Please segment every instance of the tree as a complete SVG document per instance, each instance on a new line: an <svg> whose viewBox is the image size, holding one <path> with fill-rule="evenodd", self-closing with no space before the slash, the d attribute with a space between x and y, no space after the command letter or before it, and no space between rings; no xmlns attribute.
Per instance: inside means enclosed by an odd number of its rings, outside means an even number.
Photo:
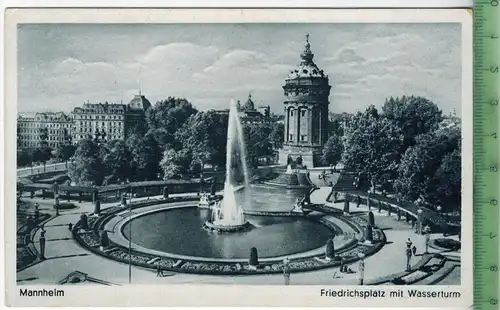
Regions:
<svg viewBox="0 0 500 310"><path fill-rule="evenodd" d="M461 208L461 148L459 147L450 153L445 155L442 160L440 166L436 172L435 176L436 190L436 195L439 203L443 206L445 211L460 210Z"/></svg>
<svg viewBox="0 0 500 310"><path fill-rule="evenodd" d="M175 134L175 138L179 146L190 151L193 157L193 160L198 161L201 166L207 163L221 166L225 164L226 158L227 129L228 123L228 116L224 114L220 114L213 111L199 112L190 116L188 120L183 125Z"/></svg>
<svg viewBox="0 0 500 310"><path fill-rule="evenodd" d="M163 149L169 146L172 146L174 142L174 134L183 124L189 117L198 111L185 99L169 97L165 100L159 101L146 112L146 118L150 133L153 134L159 145Z"/></svg>
<svg viewBox="0 0 500 310"><path fill-rule="evenodd" d="M159 165L162 154L157 142L152 134L148 133L143 137L137 134L132 134L126 141L127 147L131 154L130 171L130 178L133 180L155 180L159 171Z"/></svg>
<svg viewBox="0 0 500 310"><path fill-rule="evenodd" d="M415 145L407 149L402 159L398 172L398 177L395 183L396 192L402 197L408 200L413 201L420 197L428 201L435 201L439 199L437 188L441 182L440 178L446 175L454 179L448 172L450 168L456 165L452 162L453 157L448 159L442 168L442 163L448 154L461 149L459 148L461 136L459 128L448 128L450 129L436 131L418 136ZM439 170L440 176L435 174ZM442 189L446 192L446 187Z"/></svg>
<svg viewBox="0 0 500 310"><path fill-rule="evenodd" d="M379 116L378 112L374 106L369 106L364 113L359 113L352 118L345 129L344 144L345 149L342 155L342 160L346 169L350 171L354 171L366 175L373 188L377 184L385 188L389 187L391 180L396 179L398 165L400 161L400 149L402 141L402 132L395 124L383 117Z"/></svg>
<svg viewBox="0 0 500 310"><path fill-rule="evenodd" d="M33 154L28 151L29 150L22 149L18 149L17 152L17 166L19 167L28 166L32 164L33 158Z"/></svg>
<svg viewBox="0 0 500 310"><path fill-rule="evenodd" d="M68 174L71 180L77 184L89 186L90 185L101 185L104 179L105 173L105 167L103 163L101 155L102 151L100 146L92 139L81 139L78 144L75 152L74 159L70 164L68 170Z"/></svg>
<svg viewBox="0 0 500 310"><path fill-rule="evenodd" d="M392 98L387 99L382 108L383 115L394 123L397 127L401 128L403 135L402 153L404 153L408 147L415 145L417 136L426 133L436 130L443 119L442 112L434 102L422 97L408 96L404 96L399 98Z"/></svg>
<svg viewBox="0 0 500 310"><path fill-rule="evenodd" d="M272 126L272 130L269 136L269 140L271 141L272 146L275 150L279 149L283 147L284 139L284 133L285 127L284 129L284 124L279 122L275 122Z"/></svg>
<svg viewBox="0 0 500 310"><path fill-rule="evenodd" d="M42 163L44 167L44 172L45 170L46 162L50 159L52 154L52 150L49 146L48 141L47 143L48 137L48 129L44 127L39 129L39 136L40 142L39 146L35 151L33 155L33 160L37 162L41 162Z"/></svg>
<svg viewBox="0 0 500 310"><path fill-rule="evenodd" d="M341 158L343 151L343 146L342 139L340 136L336 135L331 135L333 136L330 136L325 145L323 149L322 154L321 161L326 165L336 165L341 159Z"/></svg>
<svg viewBox="0 0 500 310"><path fill-rule="evenodd" d="M259 163L259 159L266 157L273 156L274 154L273 148L271 143L269 137L273 129L269 123L262 123L258 124L248 123L243 126L243 133L246 149L246 157L247 161L251 166L256 167Z"/></svg>
<svg viewBox="0 0 500 310"><path fill-rule="evenodd" d="M129 151L124 141L122 140L112 140L107 143L106 147L107 151L103 158L103 162L106 170L106 177L105 175L106 184L115 183L119 183L127 181L130 175L130 166L131 156Z"/></svg>
<svg viewBox="0 0 500 310"><path fill-rule="evenodd" d="M74 154L76 150L76 146L75 146L71 144L59 144L57 147L55 155L56 158L61 161L64 162L68 161Z"/></svg>
<svg viewBox="0 0 500 310"><path fill-rule="evenodd" d="M172 178L178 177L181 175L185 174L189 171L190 165L192 161L192 155L188 149L184 149L177 151L173 149L169 149L164 152L163 158L160 163L160 166L163 171L164 179L166 180Z"/></svg>

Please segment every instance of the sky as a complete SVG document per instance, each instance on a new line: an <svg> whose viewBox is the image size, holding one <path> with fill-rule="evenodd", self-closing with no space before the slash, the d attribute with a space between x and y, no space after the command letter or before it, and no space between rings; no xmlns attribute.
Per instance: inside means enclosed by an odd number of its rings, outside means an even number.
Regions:
<svg viewBox="0 0 500 310"><path fill-rule="evenodd" d="M200 110L228 108L230 97L245 102L250 92L256 105L270 105L273 113L282 114L284 96L282 87L286 77L300 62L300 52L304 49L305 35L309 32L314 61L330 78L330 112L353 112L364 109L371 104L381 108L386 98L407 95L423 96L433 101L447 114L454 110L460 116L461 94L461 24L441 23L436 24L120 24L21 24L18 29L18 111L23 112L46 111L70 111L88 101L95 103L99 102L128 103L139 90L153 103L171 96L186 98Z"/></svg>

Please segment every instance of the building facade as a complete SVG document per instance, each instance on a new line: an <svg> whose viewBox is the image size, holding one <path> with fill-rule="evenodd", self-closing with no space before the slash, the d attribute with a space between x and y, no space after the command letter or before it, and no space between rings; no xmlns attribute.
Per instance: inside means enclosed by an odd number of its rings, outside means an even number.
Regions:
<svg viewBox="0 0 500 310"><path fill-rule="evenodd" d="M243 106L238 99L237 108L240 119L243 123L260 123L270 119L270 106L262 106L256 107L253 101L250 93L247 100Z"/></svg>
<svg viewBox="0 0 500 310"><path fill-rule="evenodd" d="M270 106L258 106L256 107L253 101L250 93L246 102L242 105L239 99L237 102L237 109L240 120L243 124L255 123L256 124L275 120L270 112ZM229 109L222 110L215 110L216 113L225 114L229 114Z"/></svg>
<svg viewBox="0 0 500 310"><path fill-rule="evenodd" d="M328 119L330 86L328 76L321 70L317 66L313 61L314 55L310 50L309 36L307 34L305 48L300 55L302 60L298 67L290 73L286 79L283 88L285 97L284 106L285 122L284 145L279 154L279 160L280 164L286 164L291 160L296 161L301 157L302 164L311 167L320 165L320 158L324 145L328 138Z"/></svg>
<svg viewBox="0 0 500 310"><path fill-rule="evenodd" d="M145 124L145 113L151 106L150 102L141 94L134 97L128 105L122 104L112 104L107 102L94 104L86 103L81 107L76 107L72 112L74 123L73 140L75 144L82 139L90 138L106 141L117 139L126 139L134 129Z"/></svg>
<svg viewBox="0 0 500 310"><path fill-rule="evenodd" d="M23 149L32 150L40 147L42 143L46 142L46 145L52 149L56 148L59 144L70 143L72 137L73 125L73 120L70 116L62 112L38 112L32 115L18 115L17 122L17 143L18 149Z"/></svg>

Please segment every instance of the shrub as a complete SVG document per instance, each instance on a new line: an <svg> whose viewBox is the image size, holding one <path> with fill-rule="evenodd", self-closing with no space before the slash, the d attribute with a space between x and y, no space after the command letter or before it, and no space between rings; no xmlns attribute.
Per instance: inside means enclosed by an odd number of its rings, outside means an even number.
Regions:
<svg viewBox="0 0 500 310"><path fill-rule="evenodd" d="M62 210L67 210L76 208L76 205L72 204L74 203L63 202L61 203L59 203L56 207L57 209Z"/></svg>
<svg viewBox="0 0 500 310"><path fill-rule="evenodd" d="M461 242L453 239L447 238L439 238L434 240L434 243L438 246L442 248L453 250L457 250L461 249Z"/></svg>

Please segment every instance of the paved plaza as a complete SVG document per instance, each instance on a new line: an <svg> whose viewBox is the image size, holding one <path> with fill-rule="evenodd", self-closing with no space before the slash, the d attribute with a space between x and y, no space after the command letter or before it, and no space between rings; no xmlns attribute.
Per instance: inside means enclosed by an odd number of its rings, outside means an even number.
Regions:
<svg viewBox="0 0 500 310"><path fill-rule="evenodd" d="M93 212L93 205L89 202L78 203L72 202L79 208L66 211L61 211L59 216L52 217L44 226L46 231L46 246L45 255L46 259L24 269L17 273L17 284L55 284L72 272L77 271L87 274L91 277L117 285L129 284L128 265L99 256L82 247L73 240L71 231L67 228L69 223L75 224L83 213L89 214ZM406 259L406 242L409 237L417 249L417 255L412 258L411 264L416 266L425 250L425 236L416 234L410 225L402 220L398 222L396 214L389 215L383 209L380 213L372 208L375 218L375 223L382 229L386 236L387 242L380 251L365 259L365 267L364 278L366 283L394 274L402 273L405 269ZM132 284L190 283L221 284L258 284L283 285L284 281L282 274L241 276L221 276L188 274L167 272L164 277L157 277L155 270L148 269L132 266ZM302 285L335 284L355 285L358 281L358 263L354 263L349 266L354 272L350 274L340 273L338 268L332 268L309 272L293 273L291 277L291 285ZM447 252L443 254L450 258L444 266L457 265L449 275L442 279L442 283L447 285L460 284L460 252ZM30 199L26 195L23 200L40 204L40 211L53 213L52 205L53 199L43 200L39 198ZM315 191L311 197L311 202L324 204L330 189L324 186ZM369 209L365 206L351 206L351 212L358 214L366 214ZM34 244L39 252L40 231L34 234ZM344 203L326 204L341 209ZM108 203L101 206L103 210L118 203ZM429 253L437 253L437 250L430 248ZM135 202L148 198L135 198ZM433 234L430 239L442 236Z"/></svg>

